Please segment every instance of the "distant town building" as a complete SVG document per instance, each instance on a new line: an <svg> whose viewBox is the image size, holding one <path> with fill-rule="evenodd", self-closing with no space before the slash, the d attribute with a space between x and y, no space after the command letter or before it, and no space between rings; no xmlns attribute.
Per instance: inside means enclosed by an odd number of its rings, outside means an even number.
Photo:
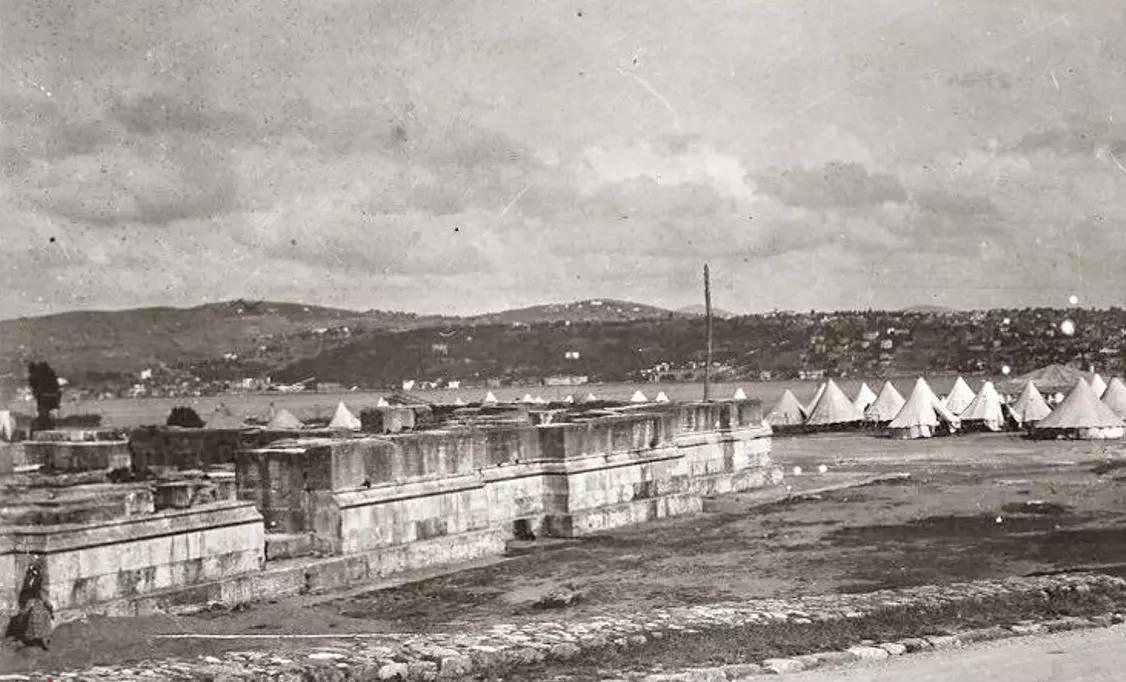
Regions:
<svg viewBox="0 0 1126 682"><path fill-rule="evenodd" d="M551 375L543 378L543 384L547 386L574 386L587 384L589 380L588 376L584 375Z"/></svg>

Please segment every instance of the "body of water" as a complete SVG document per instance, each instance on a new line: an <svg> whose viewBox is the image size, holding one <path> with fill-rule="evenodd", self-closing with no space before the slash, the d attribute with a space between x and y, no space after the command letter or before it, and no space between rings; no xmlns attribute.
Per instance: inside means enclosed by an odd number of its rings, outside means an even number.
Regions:
<svg viewBox="0 0 1126 682"><path fill-rule="evenodd" d="M344 401L354 413L372 405L391 392L356 391L339 393L277 393L169 398L119 398L65 403L61 415L88 413L100 414L106 426L131 427L147 424L163 424L172 408L183 405L192 406L204 419L222 405L237 417L266 417L272 407L290 409L300 418L330 415L338 401ZM662 390L673 401L682 402L702 400L703 384L699 382L686 383L613 383L572 386L510 387L492 389L478 388L412 391L412 395L437 403L451 403L460 398L466 402L479 402L490 389L501 402L517 402L526 394L548 400L559 400L571 395L580 398L592 392L598 399L627 400L639 389L651 400ZM711 392L713 399L729 399L740 387L748 397L763 400L764 410L769 410L786 389L791 389L800 401L807 403L812 399L820 381L714 382ZM884 379L837 379L838 384L850 398L854 397L863 380L873 391L878 392ZM944 395L953 385L956 375L933 375L926 378L937 394ZM893 383L906 398L915 383L914 377L893 378ZM21 403L12 407L29 415L34 412L34 403ZM985 378L975 377L966 379L976 392Z"/></svg>

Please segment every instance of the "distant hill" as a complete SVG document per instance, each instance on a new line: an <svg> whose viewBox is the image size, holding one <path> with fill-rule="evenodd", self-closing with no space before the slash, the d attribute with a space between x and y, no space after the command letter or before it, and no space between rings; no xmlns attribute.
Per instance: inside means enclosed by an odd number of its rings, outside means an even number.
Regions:
<svg viewBox="0 0 1126 682"><path fill-rule="evenodd" d="M666 309L621 300L599 299L536 306L467 317L443 316L369 310L359 311L295 303L238 299L188 308L160 307L107 311L80 311L0 321L0 373L22 374L24 364L30 359L46 359L67 378L106 374L135 374L146 367L185 366L231 356L250 373L287 365L301 358L326 352L368 332L402 331L419 328L555 322L621 322L669 318L676 314Z"/></svg>
<svg viewBox="0 0 1126 682"><path fill-rule="evenodd" d="M610 299L589 299L567 303L545 304L464 318L460 321L464 324L479 325L520 323L531 324L550 322L624 322L644 320L665 319L677 316L676 312L666 309L629 301Z"/></svg>
<svg viewBox="0 0 1126 682"><path fill-rule="evenodd" d="M394 312L371 311L363 312L294 303L237 300L186 308L161 307L108 311L81 311L0 321L0 348L4 349L3 366L16 369L32 358L45 359L67 376L83 373L133 373L150 366L185 364L231 354L266 365L287 361L324 346L325 338L350 334L363 329L405 329L442 322L442 318Z"/></svg>
<svg viewBox="0 0 1126 682"><path fill-rule="evenodd" d="M675 312L682 315L699 316L703 316L707 313L704 304L697 304L678 308ZM735 317L736 314L720 308L713 307L712 312L713 316L719 318L728 318Z"/></svg>

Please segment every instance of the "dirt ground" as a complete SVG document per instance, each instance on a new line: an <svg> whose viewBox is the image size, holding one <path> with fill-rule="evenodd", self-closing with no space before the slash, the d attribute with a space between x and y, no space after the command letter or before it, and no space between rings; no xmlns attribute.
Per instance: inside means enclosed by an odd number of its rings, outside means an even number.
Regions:
<svg viewBox="0 0 1126 682"><path fill-rule="evenodd" d="M171 655L202 655L230 649L283 648L308 645L308 640L250 639L240 635L329 634L440 630L535 618L553 620L731 599L856 591L1090 567L1126 575L1126 467L1126 443L1031 442L1009 434L970 435L929 441L893 441L860 434L776 438L773 457L786 469L786 484L802 490L859 474L904 471L911 479L820 494L759 507L763 493L734 495L712 501L708 512L561 543L521 556L386 589L316 597L296 597L229 612L127 619L98 619L60 626L50 653L0 649L0 670L61 669ZM564 611L534 609L533 602L548 591L567 583L583 593L582 601ZM226 640L159 640L151 636L163 633L217 633L237 636Z"/></svg>

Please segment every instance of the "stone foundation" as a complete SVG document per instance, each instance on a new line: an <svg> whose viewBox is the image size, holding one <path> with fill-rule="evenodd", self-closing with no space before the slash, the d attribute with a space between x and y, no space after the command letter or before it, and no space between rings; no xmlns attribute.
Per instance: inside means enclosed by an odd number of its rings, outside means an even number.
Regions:
<svg viewBox="0 0 1126 682"><path fill-rule="evenodd" d="M705 497L773 483L780 477L769 458L771 430L762 424L757 400L592 410L554 410L550 419L475 423L467 412L456 415L462 422L444 429L398 434L362 435L324 430L289 431L140 428L128 443L110 431L44 432L43 440L24 444L36 467L0 475L0 611L11 613L27 566L35 555L45 557L47 594L63 619L82 613L130 614L168 606L240 601L360 583L406 570L502 554L508 540L539 535L573 537L701 510Z"/></svg>
<svg viewBox="0 0 1126 682"><path fill-rule="evenodd" d="M42 555L46 561L46 582L49 599L59 613L93 604L141 596L164 589L188 587L227 576L259 571L264 563L264 540L260 514L249 503L227 502L192 509L163 511L108 522L41 526L18 526L6 528L6 546L0 548L0 578L6 591L0 594L0 611L13 613L20 583L33 555Z"/></svg>
<svg viewBox="0 0 1126 682"><path fill-rule="evenodd" d="M388 553L402 569L428 566L443 556L405 550L416 543L480 535L499 538L499 542L472 543L474 556L501 551L503 541L520 533L572 537L701 510L704 497L771 484L780 478L769 457L770 428L762 426L757 402L673 406L539 426L475 428L471 427L392 436L339 439L293 439L238 453L237 472L239 495L261 509L269 532L310 535L317 552L342 556Z"/></svg>

